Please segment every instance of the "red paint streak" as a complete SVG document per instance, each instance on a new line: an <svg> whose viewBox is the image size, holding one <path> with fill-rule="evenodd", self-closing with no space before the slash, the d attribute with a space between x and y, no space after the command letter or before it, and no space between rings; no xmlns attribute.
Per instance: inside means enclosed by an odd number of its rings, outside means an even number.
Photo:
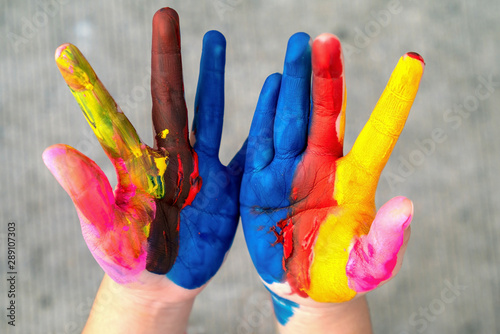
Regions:
<svg viewBox="0 0 500 334"><path fill-rule="evenodd" d="M284 247L284 264L287 280L293 292L303 297L308 297L305 292L310 286L310 269L314 256L313 249L318 236L319 230L328 213L328 209L338 205L333 197L333 193L335 177L336 167L335 161L337 157L321 157L307 150L302 161L297 167L292 184L293 189L291 197L291 210L280 235L281 239L277 237L277 242L281 242Z"/></svg>
<svg viewBox="0 0 500 334"><path fill-rule="evenodd" d="M181 193L182 195L182 188L184 176L182 160L181 159L180 153L177 154L178 162L177 179L177 183L176 192L172 204L175 204L178 200Z"/></svg>
<svg viewBox="0 0 500 334"><path fill-rule="evenodd" d="M344 96L344 85L343 64L340 41L327 34L323 34L314 40L312 48L312 67L313 71L312 84L313 117L311 119L311 131L308 140L308 149L323 155L331 155L342 156L343 149L342 144L343 133L337 133L336 122L342 111Z"/></svg>
<svg viewBox="0 0 500 334"><path fill-rule="evenodd" d="M307 233L302 241L302 248L310 252L312 252L312 248L316 239L319 230L320 224L320 223L317 218L315 218L312 225L311 230Z"/></svg>
<svg viewBox="0 0 500 334"><path fill-rule="evenodd" d="M273 226L269 229L275 234L276 239L274 243L270 246L274 246L280 243L283 244L284 250L284 257L285 259L289 258L293 250L292 236L293 232L293 226L292 219L285 219L278 222L277 226Z"/></svg>
<svg viewBox="0 0 500 334"><path fill-rule="evenodd" d="M276 226L273 226L269 229L275 234L276 240L272 245L273 246L277 245L278 243L282 243L284 242L283 235L285 226L291 222L291 220L287 219L286 219L278 222ZM279 228L279 230L276 229Z"/></svg>
<svg viewBox="0 0 500 334"><path fill-rule="evenodd" d="M190 176L190 189L187 197L183 205L183 208L188 205L191 205L192 202L201 189L202 183L202 179L199 175L199 171L198 158L197 154L193 149L193 171Z"/></svg>
<svg viewBox="0 0 500 334"><path fill-rule="evenodd" d="M270 229L271 232L273 232L276 238L275 242L272 244L270 245L273 246L273 247L280 243L283 243L283 239L282 232L277 230L276 226L272 226ZM280 225L281 221L277 223L278 227Z"/></svg>
<svg viewBox="0 0 500 334"><path fill-rule="evenodd" d="M283 239L284 253L285 259L288 259L291 255L293 251L293 234L294 226L291 220L292 219L290 219L288 224L283 228Z"/></svg>

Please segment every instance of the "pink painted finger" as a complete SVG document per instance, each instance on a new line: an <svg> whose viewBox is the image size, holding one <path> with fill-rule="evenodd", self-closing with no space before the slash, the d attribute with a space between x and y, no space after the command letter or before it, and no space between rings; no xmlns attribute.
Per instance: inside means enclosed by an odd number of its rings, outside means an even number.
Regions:
<svg viewBox="0 0 500 334"><path fill-rule="evenodd" d="M312 85L312 99L313 103L310 132L308 140L308 149L322 155L331 155L339 157L343 155L343 145L345 122L345 86L342 51L340 42L335 35L325 33L320 35L314 40L312 48L312 68L313 72Z"/></svg>
<svg viewBox="0 0 500 334"><path fill-rule="evenodd" d="M110 185L104 173L93 161L76 150L66 145L59 144L49 147L43 154L43 160L49 169L74 202L80 221L83 236L91 253L102 268L112 279L119 283L132 282L145 268L147 240L147 235L154 210L154 202L143 194L137 194L128 200L127 205L115 204L115 198Z"/></svg>
<svg viewBox="0 0 500 334"><path fill-rule="evenodd" d="M346 269L350 287L357 292L366 292L374 289L397 273L398 265L402 260L397 258L402 256L404 251L405 231L407 231L413 215L413 205L411 201L404 197L395 197L382 206L378 212L371 226L370 231L367 235L362 236L355 241L352 247Z"/></svg>
<svg viewBox="0 0 500 334"><path fill-rule="evenodd" d="M112 189L105 175L99 167L90 159L70 146L60 144L49 147L43 152L43 158L44 162L48 168L73 201L77 209L95 228L97 233L100 235L113 228L114 215L113 206L115 201Z"/></svg>

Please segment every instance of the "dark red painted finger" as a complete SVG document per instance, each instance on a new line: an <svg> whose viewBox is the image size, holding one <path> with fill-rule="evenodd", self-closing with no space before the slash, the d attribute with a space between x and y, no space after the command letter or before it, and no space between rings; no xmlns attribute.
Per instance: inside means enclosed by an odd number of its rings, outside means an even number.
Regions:
<svg viewBox="0 0 500 334"><path fill-rule="evenodd" d="M177 13L172 8L163 8L156 12L153 18L152 57L151 63L152 69L151 86L153 110L152 113L156 146L160 148L164 148L168 151L178 147L188 145L188 134L187 111L184 95L180 40L179 18Z"/></svg>

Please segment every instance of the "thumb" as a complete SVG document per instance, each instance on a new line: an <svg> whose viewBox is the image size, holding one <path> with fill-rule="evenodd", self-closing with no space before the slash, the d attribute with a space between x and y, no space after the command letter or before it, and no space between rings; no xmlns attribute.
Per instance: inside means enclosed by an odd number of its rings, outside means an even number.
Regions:
<svg viewBox="0 0 500 334"><path fill-rule="evenodd" d="M380 208L371 226L369 233L358 238L354 243L350 252L349 258L346 269L350 287L357 292L366 292L374 289L390 278L397 274L402 263L402 259L410 236L410 230L409 226L413 215L413 205L411 201L404 197L395 197Z"/></svg>
<svg viewBox="0 0 500 334"><path fill-rule="evenodd" d="M105 175L99 167L90 159L70 146L59 144L47 148L43 153L43 159L45 164L60 184L71 198L80 214L82 215L97 229L98 235L112 228L114 215L113 206L115 201L111 186Z"/></svg>

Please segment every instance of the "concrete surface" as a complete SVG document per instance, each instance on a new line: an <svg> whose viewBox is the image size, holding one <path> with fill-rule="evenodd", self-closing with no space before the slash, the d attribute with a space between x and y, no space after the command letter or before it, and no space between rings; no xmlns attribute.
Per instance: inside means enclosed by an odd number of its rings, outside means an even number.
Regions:
<svg viewBox="0 0 500 334"><path fill-rule="evenodd" d="M246 137L261 85L268 74L281 70L287 38L296 31L305 31L313 37L323 32L336 33L344 43L347 89L346 153L366 120L399 57L407 51L417 51L425 58L427 65L421 87L404 131L379 183L377 206L397 195L405 195L415 202L415 211L411 241L402 271L391 283L368 295L375 333L500 333L500 293L500 204L500 135L498 129L500 122L500 70L498 66L500 21L500 2L493 0L472 2L447 0L443 1L265 1L222 0L198 1L135 1L3 0L0 4L0 92L1 114L0 133L1 179L0 204L1 230L0 265L5 276L7 255L7 222L15 222L17 231L17 320L15 329L6 323L7 292L6 278L1 277L0 333L80 333L103 273L91 256L81 236L77 215L69 198L42 163L41 152L51 144L65 143L77 148L96 161L113 181L115 177L110 164L93 136L56 67L53 58L54 49L61 43L72 42L80 48L144 139L151 144L150 98L146 95L150 60L151 18L159 7L170 6L180 12L186 99L192 113L203 33L212 29L220 30L227 38L226 112L221 159L227 163ZM259 310L268 308L269 300L250 261L240 229L233 247L222 269L196 301L188 333L273 333L273 315ZM442 294L449 284L467 286L452 296ZM496 83L489 92L477 86L488 78ZM127 102L125 96L136 96Z"/></svg>

